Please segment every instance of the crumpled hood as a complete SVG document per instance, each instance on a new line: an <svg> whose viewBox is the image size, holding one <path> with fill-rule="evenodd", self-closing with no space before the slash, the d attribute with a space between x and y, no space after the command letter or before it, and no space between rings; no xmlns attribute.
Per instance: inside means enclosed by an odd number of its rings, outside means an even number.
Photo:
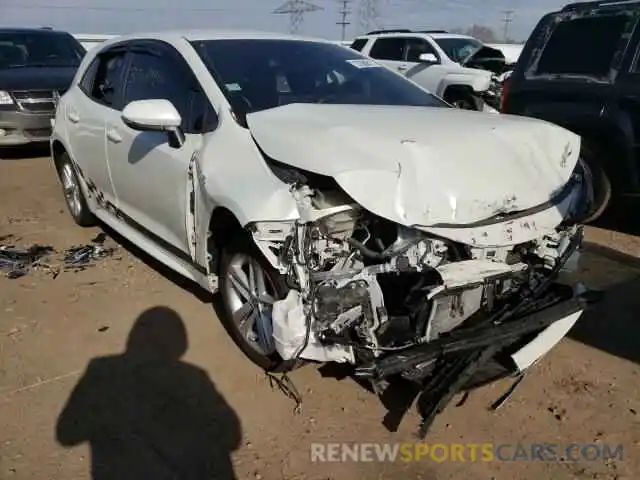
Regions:
<svg viewBox="0 0 640 480"><path fill-rule="evenodd" d="M294 167L334 178L343 189L363 207L378 215L405 225L430 226L441 224L463 225L484 220L499 214L528 209L545 203L566 184L578 159L580 147L579 137L565 129L543 121L517 116L487 114L450 108L436 108L311 104L292 104L247 115L248 126L258 145L271 158Z"/></svg>
<svg viewBox="0 0 640 480"><path fill-rule="evenodd" d="M461 65L470 68L480 68L488 70L496 74L501 74L505 69L507 64L504 53L500 50L486 45L484 45L468 56L465 60L461 62Z"/></svg>

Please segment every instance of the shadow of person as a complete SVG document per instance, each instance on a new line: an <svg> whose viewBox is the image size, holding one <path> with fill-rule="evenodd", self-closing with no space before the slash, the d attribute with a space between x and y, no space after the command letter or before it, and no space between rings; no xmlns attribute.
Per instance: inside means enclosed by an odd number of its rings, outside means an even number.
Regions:
<svg viewBox="0 0 640 480"><path fill-rule="evenodd" d="M205 371L180 360L188 346L186 329L179 315L169 307L154 307L141 314L130 333L125 352L119 355L96 358L91 361L72 393L58 419L56 427L56 439L62 446L71 447L86 442L90 444L92 463L92 476L94 480L189 479L235 479L230 454L238 447L241 440L241 427L239 419L234 411L217 391Z"/></svg>

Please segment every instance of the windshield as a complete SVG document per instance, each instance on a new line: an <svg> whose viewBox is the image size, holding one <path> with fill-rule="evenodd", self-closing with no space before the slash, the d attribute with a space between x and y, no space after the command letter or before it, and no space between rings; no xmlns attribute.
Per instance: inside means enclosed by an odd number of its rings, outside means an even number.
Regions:
<svg viewBox="0 0 640 480"><path fill-rule="evenodd" d="M409 81L350 49L327 43L294 40L244 39L240 40L214 40L194 42L194 46L236 111L242 115L292 103L312 103L429 106L449 107L444 102Z"/></svg>
<svg viewBox="0 0 640 480"><path fill-rule="evenodd" d="M41 66L62 67L66 66L73 67L79 66L85 52L81 45L72 37L68 34L52 32L13 32L9 33L0 33L0 68L41 67Z"/></svg>
<svg viewBox="0 0 640 480"><path fill-rule="evenodd" d="M435 38L436 43L438 44L450 59L457 63L461 63L480 48L484 45L481 42L473 38Z"/></svg>

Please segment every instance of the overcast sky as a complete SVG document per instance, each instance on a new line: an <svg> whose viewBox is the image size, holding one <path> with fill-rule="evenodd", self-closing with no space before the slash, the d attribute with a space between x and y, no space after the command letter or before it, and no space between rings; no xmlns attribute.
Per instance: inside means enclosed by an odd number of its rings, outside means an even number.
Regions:
<svg viewBox="0 0 640 480"><path fill-rule="evenodd" d="M270 13L284 1L277 0L0 0L0 24L7 26L18 26L47 25L77 33L117 33L174 28L241 28L288 32L288 15L274 15ZM385 27L430 28L443 28L466 27L474 23L493 27L497 33L502 34L504 10L514 10L513 20L509 28L509 35L517 39L525 39L542 14L559 7L569 2L556 0L378 0L381 25ZM334 39L340 39L340 27L336 23L339 19L340 0L313 0L322 10L306 14L299 33ZM359 0L350 0L349 7L353 12L348 19L352 22L347 31L348 39L359 32L357 15Z"/></svg>

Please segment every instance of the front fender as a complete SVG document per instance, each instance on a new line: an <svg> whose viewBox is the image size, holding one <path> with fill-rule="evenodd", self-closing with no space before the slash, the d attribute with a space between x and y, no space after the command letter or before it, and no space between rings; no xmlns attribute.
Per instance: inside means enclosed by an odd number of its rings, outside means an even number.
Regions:
<svg viewBox="0 0 640 480"><path fill-rule="evenodd" d="M489 89L491 85L491 80L492 76L490 72L482 70L476 70L471 73L466 71L451 73L447 73L441 80L437 89L437 95L442 96L449 86L463 86L471 88L473 91L478 93L483 92ZM470 71L474 69L466 69Z"/></svg>
<svg viewBox="0 0 640 480"><path fill-rule="evenodd" d="M551 102L542 102L529 104L521 114L527 116L547 121L563 127L587 139L600 144L603 150L607 151L609 155L602 165L614 186L614 190L637 191L640 182L638 169L635 164L633 146L636 141L629 117L625 112L617 108L613 109L606 107L600 103L585 104L581 103Z"/></svg>

